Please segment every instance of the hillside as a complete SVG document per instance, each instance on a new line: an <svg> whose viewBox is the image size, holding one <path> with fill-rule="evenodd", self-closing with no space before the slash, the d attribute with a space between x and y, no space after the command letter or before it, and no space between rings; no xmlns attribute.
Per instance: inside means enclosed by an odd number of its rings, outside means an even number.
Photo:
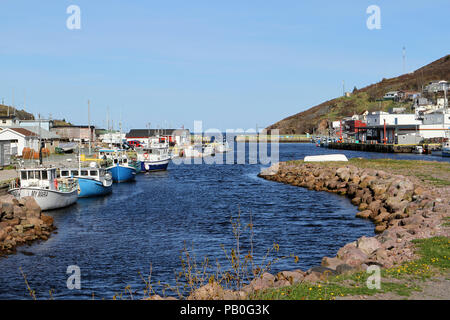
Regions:
<svg viewBox="0 0 450 320"><path fill-rule="evenodd" d="M450 80L450 55L447 55L442 58L431 63L411 73L402 75L398 77L383 80L379 82L354 91L350 97L339 97L322 103L307 110L286 118L268 127L267 129L279 129L281 134L298 134L311 133L315 130L322 131L326 128L328 121L338 120L343 117L350 116L356 113L360 114L367 110L371 112L379 110L387 111L391 107L410 107L410 103L404 104L391 101L380 101L386 92L397 90L411 90L422 91L422 86L427 85L430 81L443 80Z"/></svg>
<svg viewBox="0 0 450 320"><path fill-rule="evenodd" d="M0 105L0 116L8 116L8 111L10 116L11 115L15 114L18 118L20 120L35 120L35 119L34 115L22 109L22 110L15 109L14 107L9 106L1 104ZM66 121L65 119L59 120L57 119L53 119L54 126L67 126L72 125L71 123ZM9 111L8 110L9 107Z"/></svg>
<svg viewBox="0 0 450 320"><path fill-rule="evenodd" d="M29 113L24 110L18 110L13 107L8 106L0 104L0 116L7 116L8 114L8 107L9 109L9 113L10 115L14 114L21 120L34 120L34 118L33 114Z"/></svg>

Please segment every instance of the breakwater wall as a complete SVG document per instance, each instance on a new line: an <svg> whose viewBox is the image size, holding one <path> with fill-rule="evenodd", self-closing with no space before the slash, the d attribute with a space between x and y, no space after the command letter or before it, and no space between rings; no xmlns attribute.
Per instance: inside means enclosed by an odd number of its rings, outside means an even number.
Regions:
<svg viewBox="0 0 450 320"><path fill-rule="evenodd" d="M28 244L36 240L47 240L51 232L56 229L53 224L53 218L41 213L41 209L33 197L25 197L19 200L15 199L12 195L5 195L0 197L0 256L7 254L15 253L17 247L24 244Z"/></svg>

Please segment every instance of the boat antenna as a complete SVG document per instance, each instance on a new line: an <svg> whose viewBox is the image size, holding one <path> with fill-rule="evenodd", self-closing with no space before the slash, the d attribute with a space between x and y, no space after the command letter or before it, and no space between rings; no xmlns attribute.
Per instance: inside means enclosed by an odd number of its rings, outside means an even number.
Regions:
<svg viewBox="0 0 450 320"><path fill-rule="evenodd" d="M88 122L89 138L89 155L91 155L91 141L92 137L90 121L90 101L88 98Z"/></svg>
<svg viewBox="0 0 450 320"><path fill-rule="evenodd" d="M39 129L38 127L39 141L39 164L42 165L42 151L43 147L42 149L41 132L41 123L40 114L38 114L38 121Z"/></svg>

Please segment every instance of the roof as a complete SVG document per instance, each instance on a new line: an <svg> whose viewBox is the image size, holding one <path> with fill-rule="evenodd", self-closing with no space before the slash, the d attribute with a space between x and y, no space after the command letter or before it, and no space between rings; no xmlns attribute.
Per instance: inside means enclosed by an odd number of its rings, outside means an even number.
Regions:
<svg viewBox="0 0 450 320"><path fill-rule="evenodd" d="M90 125L61 125L57 126L59 125L55 125L51 127L54 128L86 128L86 129L90 127L92 129L90 130L95 130L95 126L94 125L88 126Z"/></svg>
<svg viewBox="0 0 450 320"><path fill-rule="evenodd" d="M177 132L188 132L188 130L186 129L132 129L126 134L126 138L146 138L156 136L158 135L163 136L168 136L173 135Z"/></svg>
<svg viewBox="0 0 450 320"><path fill-rule="evenodd" d="M53 132L51 132L43 128L40 128L39 130L39 126L27 126L26 129L41 137L43 139L59 139L60 137L60 136Z"/></svg>
<svg viewBox="0 0 450 320"><path fill-rule="evenodd" d="M19 118L15 115L8 115L10 116L6 115L2 115L1 114L0 119L16 119Z"/></svg>
<svg viewBox="0 0 450 320"><path fill-rule="evenodd" d="M10 127L12 128L6 128L1 131L2 132L9 130L14 131L19 134L28 137L39 137L35 133L27 129L23 128L14 128Z"/></svg>

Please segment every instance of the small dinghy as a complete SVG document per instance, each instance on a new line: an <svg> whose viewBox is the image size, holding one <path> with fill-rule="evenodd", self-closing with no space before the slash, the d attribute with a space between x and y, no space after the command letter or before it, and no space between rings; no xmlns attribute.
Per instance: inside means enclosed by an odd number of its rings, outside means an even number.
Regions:
<svg viewBox="0 0 450 320"><path fill-rule="evenodd" d="M342 161L346 162L348 161L347 157L343 154L330 154L328 155L306 156L304 159L304 162L317 162L336 161Z"/></svg>

